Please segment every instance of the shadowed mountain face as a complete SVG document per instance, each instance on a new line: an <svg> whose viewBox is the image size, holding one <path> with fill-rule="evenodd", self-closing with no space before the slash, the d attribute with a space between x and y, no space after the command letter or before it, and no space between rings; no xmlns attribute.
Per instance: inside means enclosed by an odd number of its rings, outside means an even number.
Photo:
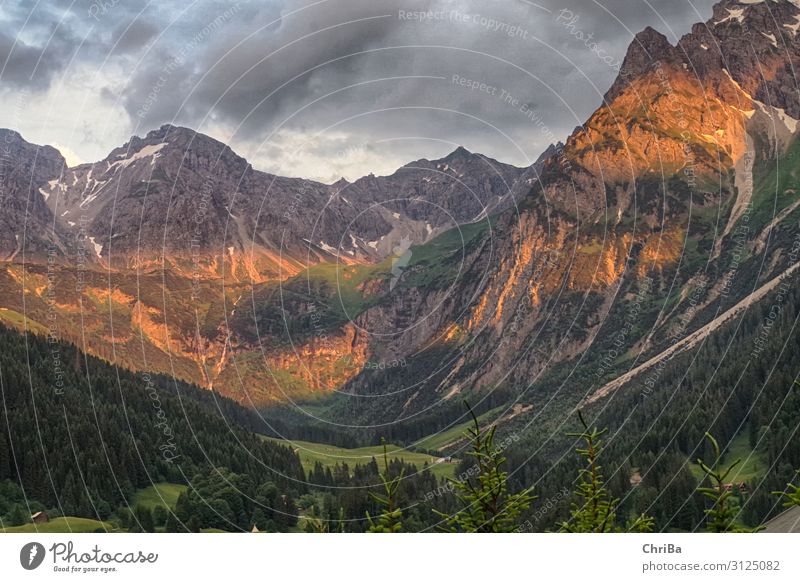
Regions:
<svg viewBox="0 0 800 582"><path fill-rule="evenodd" d="M102 162L65 169L58 153L17 140L16 150L47 152L49 164L18 167L30 186L4 187L3 195L18 201L5 210L10 229L2 240L7 258L0 276L5 320L45 331L52 312L59 336L85 336L88 350L131 367L166 371L259 407L311 396L326 396L332 418L372 424L432 413L462 394L476 400L500 392L538 410L557 392L565 410L583 401L599 402L618 387L612 380L632 367L641 374L720 329L721 318L745 298L760 299L795 264L797 129L800 107L793 71L800 58L800 10L791 1L718 4L710 21L696 26L675 47L652 28L637 35L602 106L562 144L552 147L532 168L514 168L460 148L441 160L412 162L386 178L373 176L328 185L257 172L224 144L181 127L165 126L116 149ZM54 244L62 251L55 265L18 257L15 235L33 230L32 249ZM83 248L88 263L78 272L74 248ZM24 196L37 211L26 219L19 209Z"/></svg>
<svg viewBox="0 0 800 582"><path fill-rule="evenodd" d="M23 249L30 255L45 256L49 243L59 244L62 232L59 225L46 205L42 191L50 186L48 182L57 179L65 166L64 160L58 151L49 146L39 147L28 143L15 131L0 128L0 255L6 261L14 259Z"/></svg>

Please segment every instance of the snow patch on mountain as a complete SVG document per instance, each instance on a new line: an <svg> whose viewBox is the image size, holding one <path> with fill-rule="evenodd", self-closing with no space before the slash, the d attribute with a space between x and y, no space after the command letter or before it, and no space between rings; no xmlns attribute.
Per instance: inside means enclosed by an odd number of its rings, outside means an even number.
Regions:
<svg viewBox="0 0 800 582"><path fill-rule="evenodd" d="M337 249L329 245L323 241L321 241L317 244L324 250L332 254L336 254L337 253Z"/></svg>
<svg viewBox="0 0 800 582"><path fill-rule="evenodd" d="M94 249L95 253L98 258L100 258L103 249L103 245L98 243L95 241L95 237L88 237Z"/></svg>
<svg viewBox="0 0 800 582"><path fill-rule="evenodd" d="M124 168L141 159L150 158L151 165L155 165L155 161L158 157L158 153L167 145L166 141L158 144L145 146L141 149L131 155L122 154L122 159L115 161L108 166L108 170L114 167L116 172L118 168Z"/></svg>
<svg viewBox="0 0 800 582"><path fill-rule="evenodd" d="M713 23L716 26L724 23L730 20L736 20L741 23L744 19L744 9L726 9L729 15L721 20Z"/></svg>
<svg viewBox="0 0 800 582"><path fill-rule="evenodd" d="M786 28L795 36L800 28L800 15L796 15L794 23L787 23L783 25Z"/></svg>

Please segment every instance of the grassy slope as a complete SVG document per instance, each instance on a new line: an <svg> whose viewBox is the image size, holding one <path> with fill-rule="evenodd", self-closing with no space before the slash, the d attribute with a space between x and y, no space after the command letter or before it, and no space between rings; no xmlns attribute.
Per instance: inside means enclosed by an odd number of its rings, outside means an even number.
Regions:
<svg viewBox="0 0 800 582"><path fill-rule="evenodd" d="M732 483L749 482L762 478L765 474L767 468L762 456L759 452L751 450L747 434L743 431L733 439L724 454L723 469L725 470L738 460L741 460L728 477L727 481ZM704 473L693 459L690 465L691 471L699 481L704 477Z"/></svg>
<svg viewBox="0 0 800 582"><path fill-rule="evenodd" d="M353 265L349 266L338 264L321 264L310 267L305 273L296 276L294 280L306 282L313 288L315 283L325 282L334 293L330 306L337 311L343 308L345 316L354 317L372 304L376 298L367 295L358 287L369 280L382 279L387 277L391 268L391 262L387 259L381 263L373 265Z"/></svg>
<svg viewBox="0 0 800 582"><path fill-rule="evenodd" d="M21 526L8 527L0 531L7 533L90 533L98 529L108 531L118 531L113 524L86 518L74 517L57 517L46 523L40 524L29 523Z"/></svg>
<svg viewBox="0 0 800 582"><path fill-rule="evenodd" d="M471 419L448 429L422 439L415 444L417 447L433 451L437 451L444 450L463 440L467 430L472 424ZM484 427L493 420L507 407L501 406L488 411L478 417L481 426Z"/></svg>
<svg viewBox="0 0 800 582"><path fill-rule="evenodd" d="M0 307L0 321L10 326L20 330L28 330L34 333L42 335L47 335L49 330L43 325L31 319L16 311L4 307Z"/></svg>
<svg viewBox="0 0 800 582"><path fill-rule="evenodd" d="M781 159L776 164L774 160L770 162L757 164L753 172L753 181L755 185L752 201L753 210L749 225L753 232L758 232L783 209L798 199L798 193L800 189L800 140L795 139Z"/></svg>
<svg viewBox="0 0 800 582"><path fill-rule="evenodd" d="M125 531L108 522L104 522L86 518L74 517L57 517L46 523L37 525L30 523L20 526L8 527L1 531L5 533L62 533L80 533L93 532L99 529L109 531ZM141 505L151 510L160 505L173 509L180 493L186 490L186 486L169 483L158 483L147 488L139 490L135 495L133 505Z"/></svg>
<svg viewBox="0 0 800 582"><path fill-rule="evenodd" d="M179 495L188 488L184 485L175 484L169 483L157 483L152 486L139 490L134 499L134 505L141 505L151 510L160 505L169 508L174 508Z"/></svg>
<svg viewBox="0 0 800 582"><path fill-rule="evenodd" d="M403 278L402 285L414 287L436 286L441 287L450 285L458 274L462 258L467 248L496 223L496 217L492 216L487 219L465 225L446 231L423 245L411 247L412 256L405 269L412 272Z"/></svg>
<svg viewBox="0 0 800 582"><path fill-rule="evenodd" d="M383 447L379 445L367 447L348 449L325 444L313 443L305 441L291 441L291 445L300 457L303 467L307 472L313 469L314 465L318 461L325 467L332 467L337 464L347 463L351 467L358 464L367 464L374 458L379 461L383 454ZM457 463L436 463L438 458L425 453L406 450L396 445L387 445L387 455L390 460L400 459L409 464L413 464L420 470L427 464L432 472L438 477L452 477ZM262 438L278 441L269 437Z"/></svg>

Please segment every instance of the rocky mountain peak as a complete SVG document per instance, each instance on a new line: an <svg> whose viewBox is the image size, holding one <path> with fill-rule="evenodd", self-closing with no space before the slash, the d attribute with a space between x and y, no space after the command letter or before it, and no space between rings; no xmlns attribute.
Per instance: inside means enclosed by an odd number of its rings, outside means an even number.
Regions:
<svg viewBox="0 0 800 582"><path fill-rule="evenodd" d="M444 158L440 161L447 162L451 162L459 160L466 160L474 156L474 154L462 146L458 146L454 151L449 154Z"/></svg>
<svg viewBox="0 0 800 582"><path fill-rule="evenodd" d="M235 154L229 146L209 136L186 127L165 124L158 128L147 133L145 137L132 136L129 141L120 147L113 150L107 159L133 155L149 145L151 149L157 147L161 150L174 151L183 154L198 153L208 157L214 157L218 159L227 158L226 162L244 162L244 159ZM161 158L167 152L161 152Z"/></svg>
<svg viewBox="0 0 800 582"><path fill-rule="evenodd" d="M47 163L65 164L64 160L59 151L55 148L49 145L38 145L27 142L20 133L14 130L6 128L0 128L0 140L6 147L9 158L13 157L12 152L16 152L20 150L25 150L27 154L38 150L40 156L45 156Z"/></svg>
<svg viewBox="0 0 800 582"><path fill-rule="evenodd" d="M800 8L797 1L781 0L725 0L715 6L712 18L704 25L695 25L691 34L681 39L680 46L701 76L712 76L724 69L748 95L759 101L782 109L793 118L800 118L800 97L796 91L795 72L800 56L800 45L798 34L800 30Z"/></svg>
<svg viewBox="0 0 800 582"><path fill-rule="evenodd" d="M0 128L0 137L9 142L22 141L22 136L18 132L10 129L4 128Z"/></svg>
<svg viewBox="0 0 800 582"><path fill-rule="evenodd" d="M651 70L653 65L672 62L679 59L676 49L669 41L667 37L653 28L648 26L636 35L629 46L618 77L605 96L605 102L610 103L619 96L632 81Z"/></svg>
<svg viewBox="0 0 800 582"><path fill-rule="evenodd" d="M734 97L728 76L748 95L759 101L783 109L794 118L800 117L800 94L789 89L794 86L794 72L800 60L800 0L724 0L714 5L712 17L704 23L697 23L674 47L664 35L649 26L635 36L627 50L619 75L605 96L605 103L610 104L619 98L633 84L649 75L652 86L661 83L652 76L657 68L663 81L669 78L669 84L698 84L719 95L724 100Z"/></svg>
<svg viewBox="0 0 800 582"><path fill-rule="evenodd" d="M554 144L550 144L539 156L536 161L534 165L540 165L542 164L552 157L559 154L566 145L560 141Z"/></svg>
<svg viewBox="0 0 800 582"><path fill-rule="evenodd" d="M756 51L765 46L777 49L784 45L792 45L797 34L800 11L797 2L786 0L725 0L714 6L712 18L705 24L715 37L725 38L732 35L740 39L744 35L746 40L754 44Z"/></svg>

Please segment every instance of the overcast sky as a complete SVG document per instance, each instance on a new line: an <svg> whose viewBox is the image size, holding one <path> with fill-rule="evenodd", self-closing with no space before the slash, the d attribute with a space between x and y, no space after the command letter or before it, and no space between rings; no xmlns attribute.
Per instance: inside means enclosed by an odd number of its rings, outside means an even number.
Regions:
<svg viewBox="0 0 800 582"><path fill-rule="evenodd" d="M343 176L351 180L368 173L385 174L414 159L443 157L458 145L519 166L529 165L550 142L564 138L599 105L634 34L649 24L674 42L696 22L710 18L712 0L360 0L242 0L238 3L209 0L188 1L88 0L38 2L14 0L0 2L0 126L19 130L28 141L56 145L71 163L103 159L111 149L164 123L185 125L224 141L258 168L279 174L333 181Z"/></svg>

